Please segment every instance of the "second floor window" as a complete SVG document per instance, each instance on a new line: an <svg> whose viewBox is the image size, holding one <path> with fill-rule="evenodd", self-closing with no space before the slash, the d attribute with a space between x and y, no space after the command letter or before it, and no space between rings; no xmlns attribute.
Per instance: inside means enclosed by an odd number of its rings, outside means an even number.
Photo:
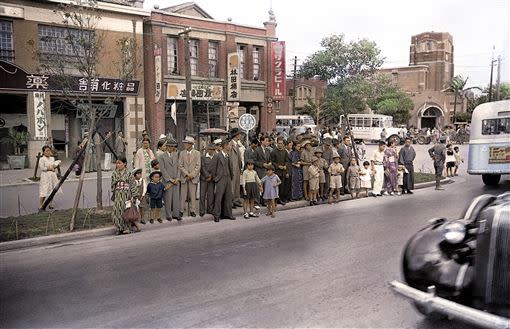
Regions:
<svg viewBox="0 0 510 329"><path fill-rule="evenodd" d="M14 60L13 32L12 21L0 20L0 59L13 62Z"/></svg>
<svg viewBox="0 0 510 329"><path fill-rule="evenodd" d="M244 65L245 63L245 48L247 48L243 45L238 45L237 47L237 51L239 55L239 75L243 80L245 77Z"/></svg>
<svg viewBox="0 0 510 329"><path fill-rule="evenodd" d="M86 50L93 50L94 46L94 39L90 31L74 29L65 27L43 25L39 25L39 50L41 59L53 59L56 57L54 56L61 57L56 60L63 60L69 62L77 61L80 58L85 56L85 47L89 40L92 40L92 45Z"/></svg>
<svg viewBox="0 0 510 329"><path fill-rule="evenodd" d="M218 75L217 70L218 72L218 43L216 42L209 42L208 47L208 59L209 77L217 77Z"/></svg>
<svg viewBox="0 0 510 329"><path fill-rule="evenodd" d="M178 54L177 49L177 38L171 37L167 37L167 59L168 73L171 74L178 74L178 63L177 58Z"/></svg>
<svg viewBox="0 0 510 329"><path fill-rule="evenodd" d="M197 76L198 74L198 65L199 61L198 59L199 49L199 45L198 40L191 40L189 41L190 53L190 59L191 75L193 76Z"/></svg>
<svg viewBox="0 0 510 329"><path fill-rule="evenodd" d="M253 80L259 80L260 78L260 55L261 51L260 48L256 47L254 47L253 50L252 59L253 57Z"/></svg>

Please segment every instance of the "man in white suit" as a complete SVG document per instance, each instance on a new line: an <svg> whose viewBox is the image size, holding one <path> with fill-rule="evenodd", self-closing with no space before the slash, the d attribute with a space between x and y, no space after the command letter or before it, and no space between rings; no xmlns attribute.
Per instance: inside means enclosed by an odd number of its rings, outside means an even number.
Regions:
<svg viewBox="0 0 510 329"><path fill-rule="evenodd" d="M201 161L200 152L193 148L195 141L193 137L187 136L183 141L184 150L181 151L179 155L179 166L181 186L181 213L185 207L187 199L189 201L189 212L192 217L196 217L197 206L196 193L199 180Z"/></svg>

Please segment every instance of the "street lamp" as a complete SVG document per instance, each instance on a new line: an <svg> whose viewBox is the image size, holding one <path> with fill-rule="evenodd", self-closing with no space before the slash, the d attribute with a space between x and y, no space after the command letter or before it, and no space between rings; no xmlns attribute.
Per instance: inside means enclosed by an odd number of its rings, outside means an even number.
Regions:
<svg viewBox="0 0 510 329"><path fill-rule="evenodd" d="M185 83L186 105L186 125L187 135L193 135L193 115L191 94L191 68L190 57L189 32L191 31L191 27L187 27L178 33L178 36L184 35L185 57Z"/></svg>

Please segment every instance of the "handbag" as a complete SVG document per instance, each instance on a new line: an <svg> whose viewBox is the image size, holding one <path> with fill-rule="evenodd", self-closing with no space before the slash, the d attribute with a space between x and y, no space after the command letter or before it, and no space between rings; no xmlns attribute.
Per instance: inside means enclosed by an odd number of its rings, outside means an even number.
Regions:
<svg viewBox="0 0 510 329"><path fill-rule="evenodd" d="M122 216L125 223L135 223L139 218L139 213L136 206L134 205L132 205L132 206L124 210L123 216Z"/></svg>

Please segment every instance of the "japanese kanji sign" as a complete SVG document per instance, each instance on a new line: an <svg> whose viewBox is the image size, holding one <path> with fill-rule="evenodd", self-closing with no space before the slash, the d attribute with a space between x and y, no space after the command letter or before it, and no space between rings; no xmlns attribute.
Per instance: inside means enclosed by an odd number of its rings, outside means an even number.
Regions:
<svg viewBox="0 0 510 329"><path fill-rule="evenodd" d="M239 53L229 53L227 63L227 101L240 101L241 81L239 72L240 62Z"/></svg>
<svg viewBox="0 0 510 329"><path fill-rule="evenodd" d="M158 45L154 45L155 65L155 102L158 103L161 97L162 89L162 66L161 49Z"/></svg>
<svg viewBox="0 0 510 329"><path fill-rule="evenodd" d="M193 101L194 100L223 101L223 86L219 85L208 85L192 84L190 95ZM186 99L186 88L184 83L173 83L169 82L167 85L167 99L174 100L182 100Z"/></svg>
<svg viewBox="0 0 510 329"><path fill-rule="evenodd" d="M286 78L285 59L285 41L277 41L275 42L271 42L271 86L272 96L274 100L283 100L285 95L286 88L285 87Z"/></svg>
<svg viewBox="0 0 510 329"><path fill-rule="evenodd" d="M35 130L34 139L45 140L48 136L48 125L46 113L46 92L34 92L33 95L34 104Z"/></svg>

